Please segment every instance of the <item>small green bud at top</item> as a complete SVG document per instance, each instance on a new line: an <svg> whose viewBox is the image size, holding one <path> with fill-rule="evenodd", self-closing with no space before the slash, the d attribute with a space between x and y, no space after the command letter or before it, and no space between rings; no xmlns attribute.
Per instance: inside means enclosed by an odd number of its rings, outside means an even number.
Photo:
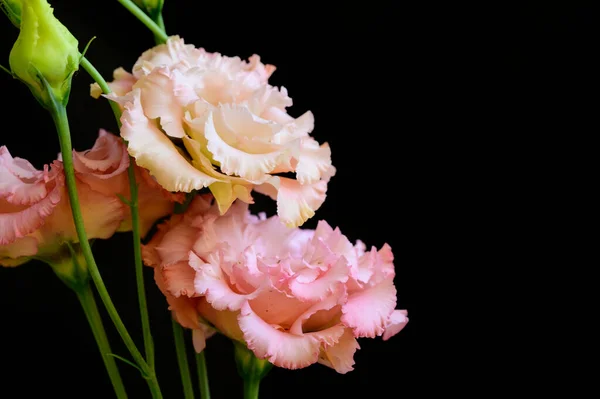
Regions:
<svg viewBox="0 0 600 399"><path fill-rule="evenodd" d="M53 10L46 0L21 0L22 10L20 28L20 33L10 53L9 62L13 74L25 83L40 102L47 107L53 99L63 102L67 101L70 90L71 75L79 68L80 55L77 47L78 42L68 30L53 14Z"/></svg>

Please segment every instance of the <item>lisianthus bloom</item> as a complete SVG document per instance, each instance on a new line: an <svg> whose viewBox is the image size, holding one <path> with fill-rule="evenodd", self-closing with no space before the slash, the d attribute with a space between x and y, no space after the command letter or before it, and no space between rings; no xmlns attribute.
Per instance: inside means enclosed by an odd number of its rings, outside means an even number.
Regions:
<svg viewBox="0 0 600 399"><path fill-rule="evenodd" d="M101 129L97 140L91 149L79 152L73 151L74 166L78 180L86 184L93 190L108 196L117 196L129 201L130 197L128 171L130 161L126 146L121 138ZM144 237L155 222L159 219L173 212L174 202L184 202L184 197L183 193L173 194L163 189L149 174L147 170L135 165L136 184L138 185L138 205L140 217L140 233ZM119 226L118 231L130 231L132 227L129 205L123 204L127 216Z"/></svg>
<svg viewBox="0 0 600 399"><path fill-rule="evenodd" d="M119 103L123 108L121 136L127 140L129 152L140 166L146 168L166 190L188 192L209 186L223 215L237 197L248 204L253 202L252 189L276 199L279 219L291 227L302 225L321 205L325 199L328 180L336 172L331 163L331 152L327 143L321 145L308 134L313 130L314 120L312 113L307 112L298 118L290 117L285 109L293 104L285 88L278 89L269 85L267 80L276 68L262 63L259 56L254 55L246 62L237 57L228 57L186 44L178 37L171 37L166 44L159 45L143 53L134 66L132 75L120 68L115 71L115 80L110 85L113 91L108 98ZM97 98L101 92L96 85L92 85L91 94ZM294 173L294 178L282 176Z"/></svg>
<svg viewBox="0 0 600 399"><path fill-rule="evenodd" d="M26 160L18 157L13 158L6 147L2 146L0 150L0 266L17 266L33 258L49 261L58 253L64 251L63 244L78 242L66 188L63 166L59 160L45 166L43 170L38 170ZM116 196L109 196L94 190L89 185L78 182L77 187L86 231L89 238L110 238L125 217L123 206Z"/></svg>
<svg viewBox="0 0 600 399"><path fill-rule="evenodd" d="M396 310L396 291L393 280L395 273L391 248L386 244L379 251L374 248L368 251L363 243L352 244L341 232L321 220L315 230L286 228L276 217L252 216L243 202L236 202L226 215L221 216L209 196L196 197L184 214L176 215L159 227L158 232L143 249L145 263L154 267L156 280L160 289L165 294L176 319L184 326L195 329L196 341L200 341L206 325L246 345L258 358L267 359L276 366L292 369L305 367L318 361L343 374L353 369L353 355L359 347L356 338L382 336L385 341L400 331L408 321L406 310Z"/></svg>

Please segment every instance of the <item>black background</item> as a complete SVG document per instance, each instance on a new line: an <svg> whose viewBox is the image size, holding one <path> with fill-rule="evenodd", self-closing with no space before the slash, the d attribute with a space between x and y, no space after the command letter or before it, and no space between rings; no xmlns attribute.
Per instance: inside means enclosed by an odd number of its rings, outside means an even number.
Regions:
<svg viewBox="0 0 600 399"><path fill-rule="evenodd" d="M329 142L338 172L329 185L327 200L305 227L314 227L319 218L339 227L352 240L361 239L368 245L390 244L395 255L398 308L408 309L410 321L405 329L390 341L361 339L354 371L342 376L320 364L296 371L273 369L261 385L261 397L422 397L427 390L445 394L472 391L480 395L507 389L513 381L528 382L530 362L520 359L532 351L516 351L526 331L515 312L526 305L516 298L514 284L538 255L523 257L516 254L530 247L545 198L537 202L532 195L545 178L554 178L553 161L564 162L564 153L548 149L575 135L596 102L588 101L590 76L596 73L593 12L572 2L569 6L549 4L488 9L420 2L315 3L246 3L167 0L163 14L168 32L207 50L245 58L255 53L277 68L269 83L287 88L295 104L287 111L295 117L310 109L317 119L313 135L319 142ZM92 336L74 295L42 264L33 262L14 269L0 269L0 398L57 395L64 398L108 398L114 396ZM151 33L115 1L55 1L55 13L79 40L81 50L92 36L97 36L86 56L108 80L117 66L130 70L139 55L154 44ZM50 116L40 108L23 84L0 73L3 101L0 145L7 145L13 155L26 158L39 168L55 159L60 148ZM110 294L138 345L142 348L130 234L118 234L106 241L95 241L94 252ZM100 127L115 131L116 124L107 102L89 97L89 76L82 69L74 78L69 110L74 147L79 150L91 147ZM165 398L182 398L167 306L147 269L146 278L159 377ZM207 354L212 396L217 399L241 397L241 383L234 366L232 345L221 336L208 340ZM120 368L131 398L148 398L147 387L135 369L123 364ZM0 61L5 67L17 32L6 19L0 22ZM129 357L107 318L105 323L115 353ZM274 205L262 200L255 208L273 213ZM508 368L498 359L508 359Z"/></svg>
<svg viewBox="0 0 600 399"><path fill-rule="evenodd" d="M361 339L354 372L342 376L320 364L296 371L273 369L261 385L261 398L353 396L363 392L378 398L391 390L399 391L416 375L425 372L423 359L416 361L420 350L416 337L422 315L417 308L415 270L432 267L423 242L437 234L428 213L438 194L427 188L434 182L421 180L432 162L425 147L432 136L423 107L434 98L421 53L428 34L416 22L419 10L373 2L366 7L346 4L329 8L301 3L266 4L167 0L163 13L168 34L178 34L188 42L214 52L246 58L255 53L277 68L269 83L287 88L295 104L287 111L295 117L310 109L317 119L313 137L330 145L338 172L329 185L327 201L305 227L315 227L317 219L325 219L333 226L339 226L352 242L359 238L371 247L389 243L395 251L399 308L408 309L411 321L401 333L389 341ZM31 262L15 269L0 269L1 351L3 397L33 397L43 393L68 398L106 398L114 396L94 341L76 298L44 264ZM92 36L96 36L86 56L109 81L114 68L121 66L130 71L139 54L153 45L153 37L145 27L115 1L83 2L51 1L58 19L78 38L81 50ZM38 168L56 158L59 148L51 117L37 104L24 85L4 74L0 76L2 91L8 100L2 111L3 127L0 144L8 146L12 155L29 159ZM94 252L106 285L127 327L142 348L132 256L130 234L118 234L109 240L94 243ZM68 109L75 150L91 148L100 127L115 131L116 125L106 100L93 100L89 95L90 77L82 69L75 75ZM168 311L148 268L146 278L153 334L156 345L158 374L165 399L182 397ZM241 380L235 371L232 344L221 336L208 340L207 357L213 398L241 398ZM119 365L131 398L149 397L145 383L129 365ZM6 19L0 21L2 63L8 66L8 54L18 33ZM129 357L107 317L105 323L115 353ZM274 213L274 204L262 200L256 209Z"/></svg>

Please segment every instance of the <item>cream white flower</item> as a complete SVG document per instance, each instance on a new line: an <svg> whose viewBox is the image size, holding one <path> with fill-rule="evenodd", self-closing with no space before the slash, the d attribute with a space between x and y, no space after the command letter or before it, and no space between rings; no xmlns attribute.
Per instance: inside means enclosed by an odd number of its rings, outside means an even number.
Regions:
<svg viewBox="0 0 600 399"><path fill-rule="evenodd" d="M121 68L115 71L115 81L110 84L114 91L108 98L121 104L124 108L121 134L128 142L128 150L140 166L146 168L166 190L188 192L209 186L218 203L221 213L225 213L236 198L252 204L252 190L268 195L277 201L278 214L283 222L291 227L302 225L321 205L325 199L328 181L335 173L328 144L320 144L310 136L314 126L314 118L310 110L298 118L290 117L285 109L293 104L285 88L278 89L268 84L268 79L276 67L263 64L255 54L246 62L237 57L228 57L186 44L177 36L141 54L130 75ZM91 95L98 96L98 88L93 86Z"/></svg>

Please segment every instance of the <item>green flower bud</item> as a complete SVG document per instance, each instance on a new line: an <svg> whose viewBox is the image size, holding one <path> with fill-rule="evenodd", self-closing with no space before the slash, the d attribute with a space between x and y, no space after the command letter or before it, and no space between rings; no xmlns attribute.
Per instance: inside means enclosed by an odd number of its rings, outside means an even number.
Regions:
<svg viewBox="0 0 600 399"><path fill-rule="evenodd" d="M46 0L23 0L20 29L20 33L10 53L9 62L13 74L27 85L38 100L45 107L49 107L53 100L66 104L70 90L71 77L79 66L80 55L77 47L78 42L68 30L53 14L53 10Z"/></svg>
<svg viewBox="0 0 600 399"><path fill-rule="evenodd" d="M0 0L0 7L10 20L16 27L20 27L21 18L22 0Z"/></svg>

